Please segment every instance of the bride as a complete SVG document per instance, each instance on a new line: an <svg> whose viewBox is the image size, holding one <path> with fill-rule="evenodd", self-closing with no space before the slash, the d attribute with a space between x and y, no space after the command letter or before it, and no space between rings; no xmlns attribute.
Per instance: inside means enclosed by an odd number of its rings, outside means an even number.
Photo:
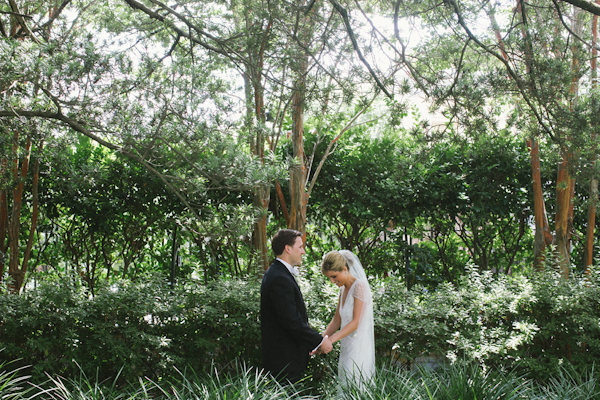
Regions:
<svg viewBox="0 0 600 400"><path fill-rule="evenodd" d="M341 340L340 357L338 367L338 377L341 384L345 386L367 382L371 379L375 371L375 356L373 318L373 305L371 293L365 272L357 256L348 250L332 251L324 256L322 264L322 273L341 289L336 311L324 334L328 336L332 344Z"/></svg>

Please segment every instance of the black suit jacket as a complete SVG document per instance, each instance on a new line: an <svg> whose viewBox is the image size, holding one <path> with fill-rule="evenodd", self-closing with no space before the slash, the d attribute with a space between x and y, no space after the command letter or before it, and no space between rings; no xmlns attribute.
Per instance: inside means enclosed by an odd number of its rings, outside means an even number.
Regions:
<svg viewBox="0 0 600 400"><path fill-rule="evenodd" d="M321 343L322 337L319 333L309 327L306 309L300 289L291 273L280 261L276 260L264 274L261 287L261 326L263 366L266 371L270 372L280 380L287 379L293 382L301 378L304 370L308 363L309 353Z"/></svg>

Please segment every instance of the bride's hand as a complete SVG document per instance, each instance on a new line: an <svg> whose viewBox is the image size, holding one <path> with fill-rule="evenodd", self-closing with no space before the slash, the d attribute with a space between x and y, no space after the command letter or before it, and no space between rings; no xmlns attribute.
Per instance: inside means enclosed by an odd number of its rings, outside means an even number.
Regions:
<svg viewBox="0 0 600 400"><path fill-rule="evenodd" d="M332 344L328 336L326 335L325 335L320 347L319 348L323 354L325 354L329 353L332 349Z"/></svg>

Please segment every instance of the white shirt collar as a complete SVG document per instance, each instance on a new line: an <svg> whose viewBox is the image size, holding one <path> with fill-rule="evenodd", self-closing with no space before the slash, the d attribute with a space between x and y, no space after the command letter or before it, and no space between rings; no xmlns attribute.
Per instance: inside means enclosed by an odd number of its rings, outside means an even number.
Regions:
<svg viewBox="0 0 600 400"><path fill-rule="evenodd" d="M299 276L299 270L297 267L293 266L286 261L280 258L277 258L277 260L281 262L288 270L293 276Z"/></svg>

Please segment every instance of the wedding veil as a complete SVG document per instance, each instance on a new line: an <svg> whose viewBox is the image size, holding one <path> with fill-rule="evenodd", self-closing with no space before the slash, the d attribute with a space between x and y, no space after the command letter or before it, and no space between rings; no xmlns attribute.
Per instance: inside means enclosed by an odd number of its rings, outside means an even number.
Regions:
<svg viewBox="0 0 600 400"><path fill-rule="evenodd" d="M339 250L340 253L346 260L350 273L359 280L364 282L364 285L360 285L360 294L356 297L361 299L364 303L364 308L356 332L356 337L352 341L350 352L352 355L351 359L345 361L350 365L341 365L345 371L353 371L354 379L361 381L370 380L375 372L375 356L374 333L373 300L367 277L361 262L355 254L348 250ZM341 377L345 380L348 377ZM344 363L340 357L340 362Z"/></svg>
<svg viewBox="0 0 600 400"><path fill-rule="evenodd" d="M365 282L368 282L366 274L362 265L360 261L356 255L352 252L348 250L340 250L339 253L346 259L349 271L354 277Z"/></svg>

